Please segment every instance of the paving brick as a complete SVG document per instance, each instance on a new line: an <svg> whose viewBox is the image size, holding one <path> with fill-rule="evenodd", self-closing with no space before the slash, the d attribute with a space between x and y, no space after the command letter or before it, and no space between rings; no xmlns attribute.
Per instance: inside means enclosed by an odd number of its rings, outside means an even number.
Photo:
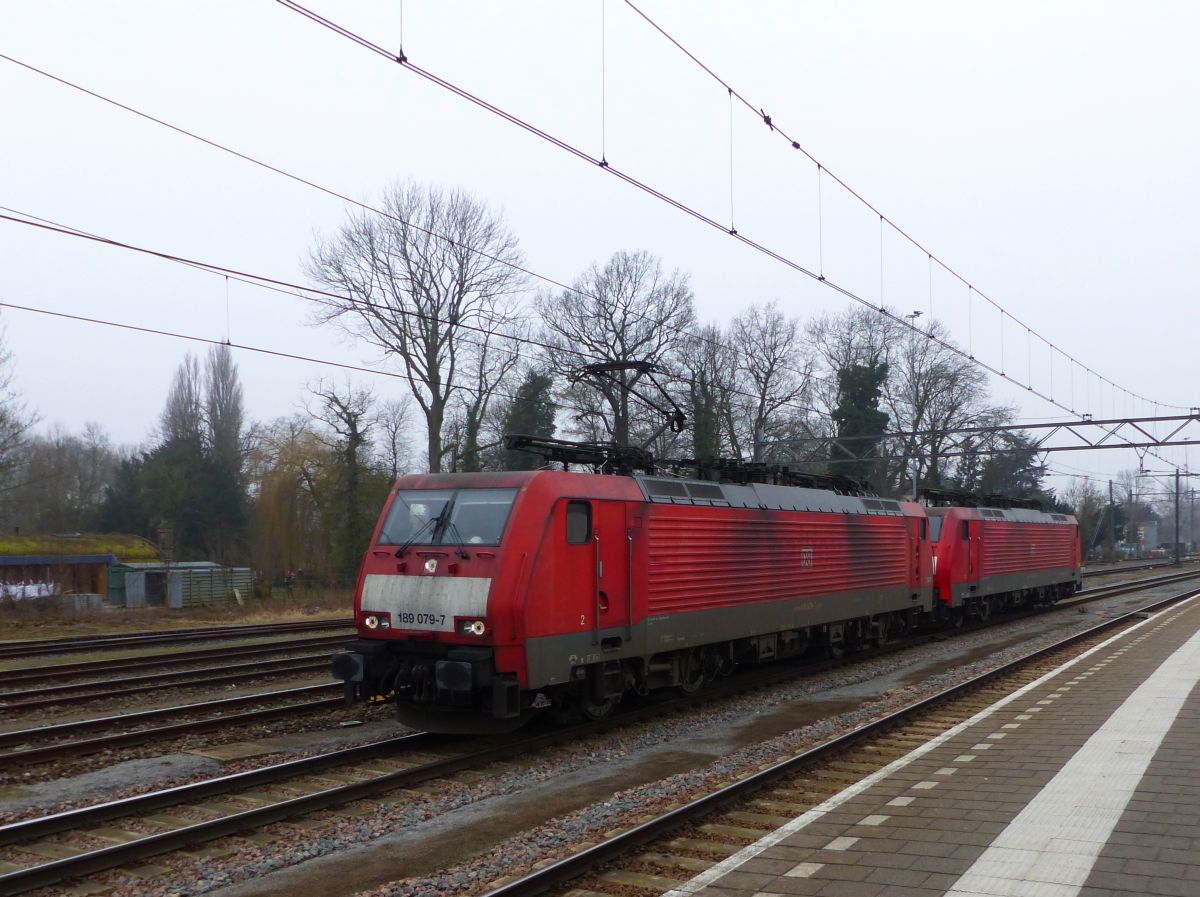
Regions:
<svg viewBox="0 0 1200 897"><path fill-rule="evenodd" d="M891 886L898 885L915 887L923 885L929 877L929 872L901 869L876 868L865 878L869 882L878 883Z"/></svg>
<svg viewBox="0 0 1200 897"><path fill-rule="evenodd" d="M821 897L873 897L885 893L886 886L860 881L832 881L827 883L816 893Z"/></svg>
<svg viewBox="0 0 1200 897"><path fill-rule="evenodd" d="M1183 880L1171 877L1166 878L1158 877L1151 877L1147 883L1145 893L1152 895L1171 895L1171 897L1200 897L1200 882Z"/></svg>
<svg viewBox="0 0 1200 897"><path fill-rule="evenodd" d="M1178 695L1183 709L1164 736L1161 722L1152 738L1163 739L1148 767L1142 758L1131 776L1113 775L1072 803L1048 813L1035 803L1045 829L1011 824L1052 780L1060 787L1062 769L1075 770L1080 750L1110 719L1127 698L1200 630L1200 604L1175 611L1061 673L868 788L704 890L703 897L750 897L754 892L831 897L940 897L967 873L963 884L995 874L1030 876L1024 884L1008 882L1008 892L1032 895L1066 893L1058 882L1071 881L1081 897L1153 896L1200 897L1200 687ZM812 787L772 791L731 821L748 827L776 823L779 818L812 807L872 766L843 762ZM938 734L936 725L923 725L891 739L874 755L882 764ZM799 863L819 864L808 878L786 876ZM1093 831L1108 839L1097 857L1087 847ZM944 713L946 726L962 718ZM843 843L846 849L826 850L829 843Z"/></svg>

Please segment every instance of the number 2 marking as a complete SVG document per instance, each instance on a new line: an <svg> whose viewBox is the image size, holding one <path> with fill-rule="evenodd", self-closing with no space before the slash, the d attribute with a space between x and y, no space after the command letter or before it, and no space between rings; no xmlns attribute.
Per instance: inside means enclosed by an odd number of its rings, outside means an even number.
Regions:
<svg viewBox="0 0 1200 897"><path fill-rule="evenodd" d="M585 615L581 613L580 618L580 626L585 626L586 624L585 619Z"/></svg>

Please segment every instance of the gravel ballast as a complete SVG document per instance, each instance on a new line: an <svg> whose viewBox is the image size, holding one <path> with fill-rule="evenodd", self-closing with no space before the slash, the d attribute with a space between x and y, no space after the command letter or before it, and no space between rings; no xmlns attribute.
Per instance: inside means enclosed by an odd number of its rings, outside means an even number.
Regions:
<svg viewBox="0 0 1200 897"><path fill-rule="evenodd" d="M1036 615L831 671L625 729L490 769L381 802L365 802L305 820L302 827L283 822L266 830L266 838L221 840L205 859L176 854L153 861L170 871L154 879L138 879L113 872L99 879L114 886L113 897L216 894L220 897L264 897L304 892L330 894L368 893L374 897L480 893L499 877L524 873L536 862L565 855L667 805L691 800L769 762L773 762L1116 614L1179 590L1176 586L1088 605L1085 613L1059 612Z"/></svg>

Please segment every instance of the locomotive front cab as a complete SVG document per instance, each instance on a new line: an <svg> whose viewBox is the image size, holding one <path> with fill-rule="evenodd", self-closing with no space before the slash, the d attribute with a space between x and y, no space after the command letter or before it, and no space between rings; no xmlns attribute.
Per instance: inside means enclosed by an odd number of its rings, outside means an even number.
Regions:
<svg viewBox="0 0 1200 897"><path fill-rule="evenodd" d="M931 507L926 509L930 524L929 531L932 551L931 564L934 585L935 613L943 619L961 619L961 615L975 589L978 543L973 510L956 507Z"/></svg>
<svg viewBox="0 0 1200 897"><path fill-rule="evenodd" d="M419 727L422 715L437 710L474 711L506 719L519 716L519 690L515 676L497 670L497 615L504 611L502 581L508 577L502 544L522 488L509 477L493 484L487 476L430 476L404 478L399 481L381 518L372 545L365 556L355 596L355 624L359 638L333 660L332 675L345 681L348 700L395 699L403 722Z"/></svg>

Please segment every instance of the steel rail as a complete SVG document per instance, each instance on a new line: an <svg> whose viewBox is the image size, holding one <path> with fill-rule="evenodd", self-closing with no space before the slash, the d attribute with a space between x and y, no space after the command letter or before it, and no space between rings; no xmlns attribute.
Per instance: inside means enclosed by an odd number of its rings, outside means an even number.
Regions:
<svg viewBox="0 0 1200 897"><path fill-rule="evenodd" d="M191 664L214 658L240 658L302 651L318 647L337 647L345 644L345 636L312 636L291 641L244 646L202 649L188 652L174 652L111 660L86 661L66 664L50 663L40 666L0 669L0 682L6 686L24 681L49 680L83 675L124 672L146 668L158 669Z"/></svg>
<svg viewBox="0 0 1200 897"><path fill-rule="evenodd" d="M414 747L431 739L427 733L412 733L367 744L333 751L143 794L20 821L0 826L0 847L77 829L82 826L125 817L136 816L189 801L205 799L300 776L327 768L377 757L395 748Z"/></svg>
<svg viewBox="0 0 1200 897"><path fill-rule="evenodd" d="M1071 598L1059 601L1053 606L1060 607L1073 605L1143 590L1161 585L1166 585L1191 579L1200 578L1200 569L1175 573L1095 587L1078 592Z"/></svg>
<svg viewBox="0 0 1200 897"><path fill-rule="evenodd" d="M310 621L300 621L280 623L151 631L100 636L85 636L0 642L0 658L110 650L183 641L205 641L251 637L265 638L278 634L326 629L350 629L354 623L350 618Z"/></svg>
<svg viewBox="0 0 1200 897"><path fill-rule="evenodd" d="M257 661L191 670L181 670L93 682L63 684L0 694L0 710L18 711L70 703L87 698L106 698L137 694L169 688L203 687L212 685L246 681L258 674L264 676L292 672L308 672L318 670L328 670L331 652L296 657Z"/></svg>
<svg viewBox="0 0 1200 897"><path fill-rule="evenodd" d="M581 729L608 728L618 723L614 720L526 737L362 781L338 786L178 829L5 874L0 875L0 894L12 895L102 871L221 837L378 795L553 745L578 736Z"/></svg>
<svg viewBox="0 0 1200 897"><path fill-rule="evenodd" d="M1158 601L1101 623L975 677L841 735L646 822L613 836L591 847L487 892L482 897L535 897L562 886L599 866L613 861L715 811L725 805L741 799L770 784L868 737L901 723L935 705L963 695L985 684L1063 648L1116 627L1125 625L1143 616L1200 594L1194 589Z"/></svg>
<svg viewBox="0 0 1200 897"><path fill-rule="evenodd" d="M125 726L183 714L200 714L212 710L221 710L281 698L299 697L341 686L341 682L328 682L328 684L301 686L297 688L285 688L272 692L257 692L253 694L241 694L233 698L219 698L215 700L205 700L192 704L183 704L151 710L140 710L131 714L116 714L75 721L0 732L0 747L23 745L35 740L52 738L116 726Z"/></svg>
<svg viewBox="0 0 1200 897"><path fill-rule="evenodd" d="M254 722L285 716L293 716L319 710L329 710L343 705L343 699L339 693L337 698L322 698L301 703L212 717L207 720L194 720L146 729L135 729L110 735L101 735L96 738L62 742L62 744L25 748L0 754L0 765L40 763L62 757L78 757L113 747L144 744L149 741L159 741L234 726L239 723ZM286 691L296 693L313 693L325 691L342 691L342 682L331 682L325 685L311 685ZM275 692L275 696L283 696L284 692Z"/></svg>
<svg viewBox="0 0 1200 897"><path fill-rule="evenodd" d="M1116 575L1126 572L1131 572L1155 569L1159 567L1177 566L1170 558L1164 558L1151 561L1099 568L1088 569L1084 567L1081 574L1083 578ZM1184 558L1184 563L1188 563L1188 559Z"/></svg>

